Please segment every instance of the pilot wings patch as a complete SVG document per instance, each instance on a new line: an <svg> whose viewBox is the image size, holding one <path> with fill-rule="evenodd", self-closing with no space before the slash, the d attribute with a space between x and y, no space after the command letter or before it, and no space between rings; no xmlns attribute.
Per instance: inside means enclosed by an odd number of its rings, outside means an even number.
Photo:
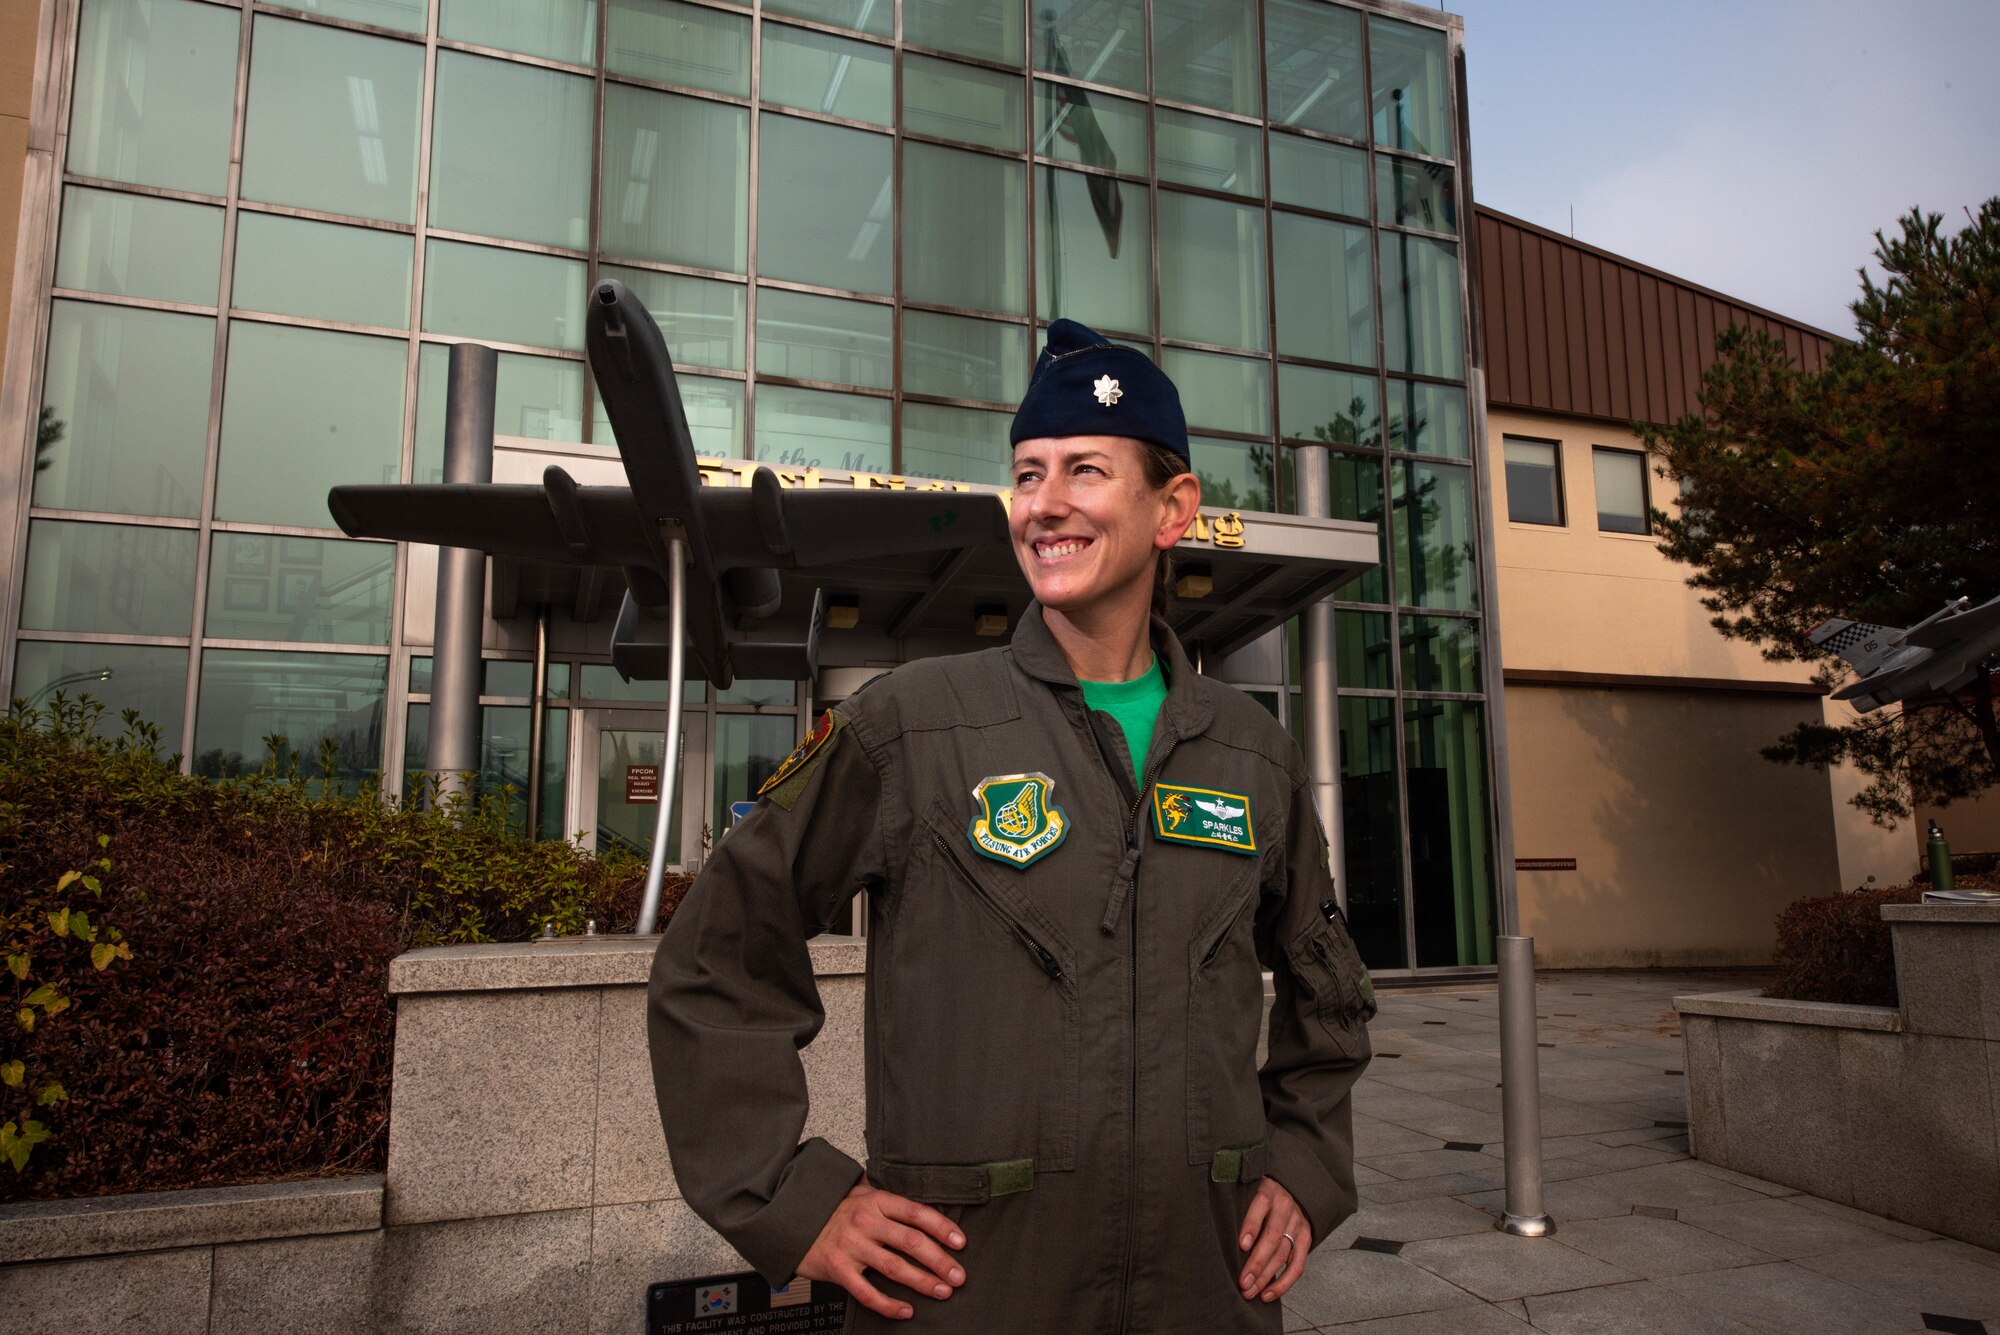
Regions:
<svg viewBox="0 0 2000 1335"><path fill-rule="evenodd" d="M1162 840L1215 847L1250 856L1258 852L1249 796L1181 785L1158 784L1151 790L1155 835Z"/></svg>

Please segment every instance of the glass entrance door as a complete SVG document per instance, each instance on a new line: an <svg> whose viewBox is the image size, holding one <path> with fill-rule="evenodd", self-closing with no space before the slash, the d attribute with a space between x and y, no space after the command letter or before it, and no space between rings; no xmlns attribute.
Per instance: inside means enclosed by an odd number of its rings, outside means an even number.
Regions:
<svg viewBox="0 0 2000 1335"><path fill-rule="evenodd" d="M578 779L570 787L575 808L568 825L581 832L585 846L598 854L621 848L643 858L651 854L663 774L661 766L667 717L664 711L582 709L571 773ZM684 713L679 785L668 831L667 864L678 868L702 857L700 829L690 830L690 811L697 822L707 806L706 721L702 713Z"/></svg>

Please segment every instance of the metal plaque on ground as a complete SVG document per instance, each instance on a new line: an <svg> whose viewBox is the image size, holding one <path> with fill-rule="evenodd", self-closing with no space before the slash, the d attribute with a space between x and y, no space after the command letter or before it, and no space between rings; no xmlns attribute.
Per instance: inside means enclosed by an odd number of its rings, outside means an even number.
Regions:
<svg viewBox="0 0 2000 1335"><path fill-rule="evenodd" d="M755 1332L759 1335L838 1335L844 1325L847 1295L835 1285L814 1286L811 1281L797 1277L784 1288L773 1288L753 1272L653 1284L647 1292L647 1335L696 1335L703 1332Z"/></svg>

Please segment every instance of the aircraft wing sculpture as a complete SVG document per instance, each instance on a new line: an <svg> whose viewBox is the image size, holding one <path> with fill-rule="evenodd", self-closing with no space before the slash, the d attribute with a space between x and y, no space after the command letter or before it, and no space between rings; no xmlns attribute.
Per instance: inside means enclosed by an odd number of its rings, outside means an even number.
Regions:
<svg viewBox="0 0 2000 1335"><path fill-rule="evenodd" d="M1992 670L1993 659L2000 658L2000 597L1968 610L1968 597L1949 601L1939 613L1902 630L1840 619L1823 622L1810 633L1810 642L1834 649L1861 677L1834 693L1832 699L1848 701L1862 714L1888 704L1956 691L1974 680L1979 672Z"/></svg>

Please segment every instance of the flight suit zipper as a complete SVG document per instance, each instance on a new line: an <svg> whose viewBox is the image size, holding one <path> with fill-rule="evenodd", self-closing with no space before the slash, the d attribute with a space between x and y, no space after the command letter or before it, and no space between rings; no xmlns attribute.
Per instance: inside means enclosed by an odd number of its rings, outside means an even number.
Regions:
<svg viewBox="0 0 2000 1335"><path fill-rule="evenodd" d="M931 837L940 855L974 894L975 898L1004 928L1027 948L1043 971L1051 980L1061 981L1064 977L1060 961L1030 933L1013 920L990 896L974 875L960 862L944 839L933 831Z"/></svg>

